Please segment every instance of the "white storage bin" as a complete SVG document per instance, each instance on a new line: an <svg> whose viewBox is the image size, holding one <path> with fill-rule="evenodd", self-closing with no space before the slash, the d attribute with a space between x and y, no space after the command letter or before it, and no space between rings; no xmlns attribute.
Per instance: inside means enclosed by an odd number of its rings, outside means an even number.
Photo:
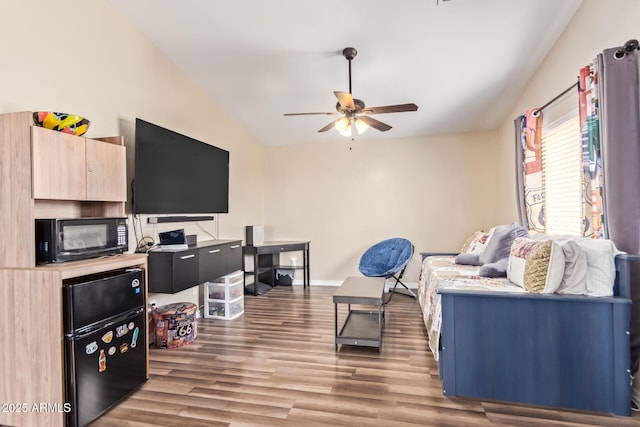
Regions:
<svg viewBox="0 0 640 427"><path fill-rule="evenodd" d="M236 300L228 302L225 301L209 300L205 308L205 318L217 318L229 320L237 317L243 314L244 310L244 298L240 298Z"/></svg>
<svg viewBox="0 0 640 427"><path fill-rule="evenodd" d="M204 314L205 318L217 318L229 320L240 316L244 311L244 275L242 271L238 271L222 277L213 282L205 282L204 302L205 307Z"/></svg>
<svg viewBox="0 0 640 427"><path fill-rule="evenodd" d="M236 283L231 285L229 285L228 289L229 299L231 300L235 300L239 298L243 298L244 294L244 284L245 283L241 282L240 283Z"/></svg>
<svg viewBox="0 0 640 427"><path fill-rule="evenodd" d="M226 288L224 284L207 282L207 289L206 295L209 299L220 300L225 300L226 296Z"/></svg>
<svg viewBox="0 0 640 427"><path fill-rule="evenodd" d="M243 283L244 281L244 272L239 270L219 278L214 282L219 283L227 284L229 285L237 283Z"/></svg>
<svg viewBox="0 0 640 427"><path fill-rule="evenodd" d="M231 318L234 318L240 316L244 311L244 299L242 298L237 300L230 303L230 312Z"/></svg>

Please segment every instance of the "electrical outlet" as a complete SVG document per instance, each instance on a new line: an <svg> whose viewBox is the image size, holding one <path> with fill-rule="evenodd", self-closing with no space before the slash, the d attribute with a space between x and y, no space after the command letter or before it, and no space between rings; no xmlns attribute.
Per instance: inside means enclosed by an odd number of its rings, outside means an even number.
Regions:
<svg viewBox="0 0 640 427"><path fill-rule="evenodd" d="M157 306L156 301L157 300L149 300L148 302L149 308L148 306L149 310L152 310Z"/></svg>
<svg viewBox="0 0 640 427"><path fill-rule="evenodd" d="M198 296L198 289L197 287L193 287L192 290L192 296Z"/></svg>

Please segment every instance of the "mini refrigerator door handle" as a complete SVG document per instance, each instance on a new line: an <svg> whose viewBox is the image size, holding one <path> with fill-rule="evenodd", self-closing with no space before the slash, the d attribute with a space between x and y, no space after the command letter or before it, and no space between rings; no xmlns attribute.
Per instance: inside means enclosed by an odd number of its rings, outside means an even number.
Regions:
<svg viewBox="0 0 640 427"><path fill-rule="evenodd" d="M141 313L145 311L144 307L140 307L137 309L129 312L110 319L107 321L92 325L86 327L69 333L65 336L73 340L78 340L86 337L100 331L112 328L114 325L118 324L135 317Z"/></svg>

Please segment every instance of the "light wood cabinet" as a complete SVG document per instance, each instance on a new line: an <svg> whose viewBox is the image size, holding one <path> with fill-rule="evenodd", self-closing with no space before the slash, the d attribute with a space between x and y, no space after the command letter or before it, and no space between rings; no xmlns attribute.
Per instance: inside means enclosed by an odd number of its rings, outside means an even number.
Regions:
<svg viewBox="0 0 640 427"><path fill-rule="evenodd" d="M107 201L126 202L126 151L121 137L106 138L102 140L91 139L62 133L38 127L31 126L33 199Z"/></svg>
<svg viewBox="0 0 640 427"><path fill-rule="evenodd" d="M92 201L116 201L125 202L127 197L126 174L126 151L123 145L121 136L116 138L105 138L105 140L98 140L86 139L86 168L87 172L86 177L87 181L86 186L86 199Z"/></svg>
<svg viewBox="0 0 640 427"><path fill-rule="evenodd" d="M32 126L31 128L32 136L31 140L32 146L32 180L33 184L32 193L34 199L81 200L86 200L86 171L85 160L86 154L84 138Z"/></svg>
<svg viewBox="0 0 640 427"><path fill-rule="evenodd" d="M48 404L61 408L65 401L63 356L62 289L64 279L122 268L137 267L147 270L147 254L125 254L113 257L42 266L35 266L35 218L125 217L126 185L126 153L122 136L92 139L65 134L33 126L32 112L0 114L0 234L2 241L0 248L0 338L3 344L0 361L0 403L26 405L27 412L0 412L0 425L41 426L64 426L64 412L33 412L33 405Z"/></svg>

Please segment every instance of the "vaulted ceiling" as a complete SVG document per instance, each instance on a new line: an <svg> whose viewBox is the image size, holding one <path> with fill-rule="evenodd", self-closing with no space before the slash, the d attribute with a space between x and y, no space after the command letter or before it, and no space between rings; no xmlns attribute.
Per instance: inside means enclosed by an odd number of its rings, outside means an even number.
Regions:
<svg viewBox="0 0 640 427"><path fill-rule="evenodd" d="M333 91L349 91L348 62L342 55L343 48L353 46L359 53L352 63L352 89L354 97L363 100L368 107L408 103L418 104L418 111L374 115L393 128L386 132L368 131L358 139L410 137L495 129L500 125L533 74L580 5L581 0L407 0L393 2L386 0L233 0L221 1L199 0L111 0L115 7L213 99L262 143L270 145L320 142L343 138L335 130L316 132L336 117L320 115L284 117L283 112L335 112L336 100Z"/></svg>

